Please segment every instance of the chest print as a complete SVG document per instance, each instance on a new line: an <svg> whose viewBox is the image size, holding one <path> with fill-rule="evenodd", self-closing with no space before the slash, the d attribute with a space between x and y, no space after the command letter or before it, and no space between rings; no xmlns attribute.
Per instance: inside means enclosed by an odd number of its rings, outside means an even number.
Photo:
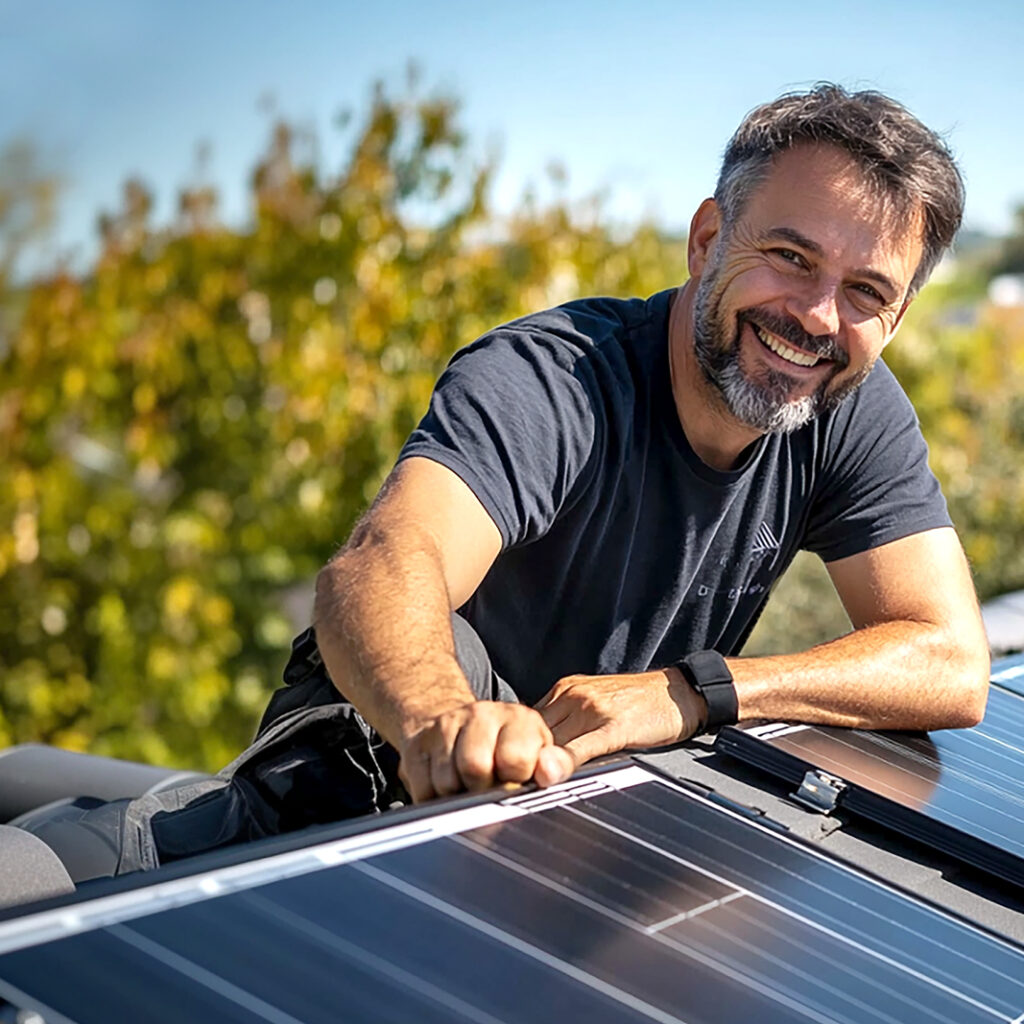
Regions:
<svg viewBox="0 0 1024 1024"><path fill-rule="evenodd" d="M728 600L737 600L746 595L755 596L768 590L775 578L771 570L779 554L780 543L771 526L763 520L744 550L729 552L718 557L719 579L714 583L698 583L695 590L697 598L705 598L717 594L726 596Z"/></svg>

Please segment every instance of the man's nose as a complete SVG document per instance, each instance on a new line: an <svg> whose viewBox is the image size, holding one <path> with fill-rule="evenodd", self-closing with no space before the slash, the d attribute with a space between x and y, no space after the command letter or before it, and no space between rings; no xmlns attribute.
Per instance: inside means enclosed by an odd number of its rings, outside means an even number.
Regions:
<svg viewBox="0 0 1024 1024"><path fill-rule="evenodd" d="M833 336L839 333L840 323L836 287L833 282L817 282L814 287L809 287L805 293L790 302L790 312L797 317L805 331L814 336L825 335Z"/></svg>

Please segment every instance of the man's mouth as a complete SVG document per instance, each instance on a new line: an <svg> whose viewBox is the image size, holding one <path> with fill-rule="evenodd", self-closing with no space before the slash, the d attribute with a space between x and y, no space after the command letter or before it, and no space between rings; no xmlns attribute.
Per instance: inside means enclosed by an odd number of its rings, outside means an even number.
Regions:
<svg viewBox="0 0 1024 1024"><path fill-rule="evenodd" d="M801 367L812 367L822 362L822 357L793 348L776 335L756 324L750 322L757 337L764 345L781 358L788 362Z"/></svg>

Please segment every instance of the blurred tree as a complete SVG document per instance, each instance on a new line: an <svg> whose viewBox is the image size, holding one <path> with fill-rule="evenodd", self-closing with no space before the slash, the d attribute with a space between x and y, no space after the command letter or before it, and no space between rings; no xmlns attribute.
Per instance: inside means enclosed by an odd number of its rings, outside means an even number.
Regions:
<svg viewBox="0 0 1024 1024"><path fill-rule="evenodd" d="M1003 239L996 252L990 269L991 275L1008 274L1024 274L1024 206L1019 206L1015 212L1014 224L1010 233Z"/></svg>
<svg viewBox="0 0 1024 1024"><path fill-rule="evenodd" d="M26 140L16 140L0 149L0 294L8 288L18 263L28 247L40 240L52 223L59 186L58 177L43 168L35 149Z"/></svg>
<svg viewBox="0 0 1024 1024"><path fill-rule="evenodd" d="M399 97L378 85L364 116L353 121L350 156L336 173L322 171L289 124L278 123L252 178L253 224L241 232L218 223L214 191L203 185L183 192L173 226L154 226L151 195L140 181L126 183L121 208L99 218L102 252L86 274L60 273L34 284L0 366L0 610L0 743L34 740L164 763L219 768L247 743L268 693L277 684L292 630L284 598L307 586L368 503L424 409L434 380L454 349L500 321L581 293L646 294L683 278L685 246L647 225L613 236L597 203L574 208L562 200L497 219L486 204L492 164L474 164L450 100L423 95L415 86Z"/></svg>

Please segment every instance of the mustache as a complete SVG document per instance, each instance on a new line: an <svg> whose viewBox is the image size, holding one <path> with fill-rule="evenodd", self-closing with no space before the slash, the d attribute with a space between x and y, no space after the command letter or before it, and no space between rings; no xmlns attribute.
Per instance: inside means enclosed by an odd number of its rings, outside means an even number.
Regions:
<svg viewBox="0 0 1024 1024"><path fill-rule="evenodd" d="M776 335L804 351L836 363L841 368L848 364L849 356L837 343L833 335L812 335L805 331L796 319L770 310L754 307L741 311L738 315L739 323L746 321Z"/></svg>

